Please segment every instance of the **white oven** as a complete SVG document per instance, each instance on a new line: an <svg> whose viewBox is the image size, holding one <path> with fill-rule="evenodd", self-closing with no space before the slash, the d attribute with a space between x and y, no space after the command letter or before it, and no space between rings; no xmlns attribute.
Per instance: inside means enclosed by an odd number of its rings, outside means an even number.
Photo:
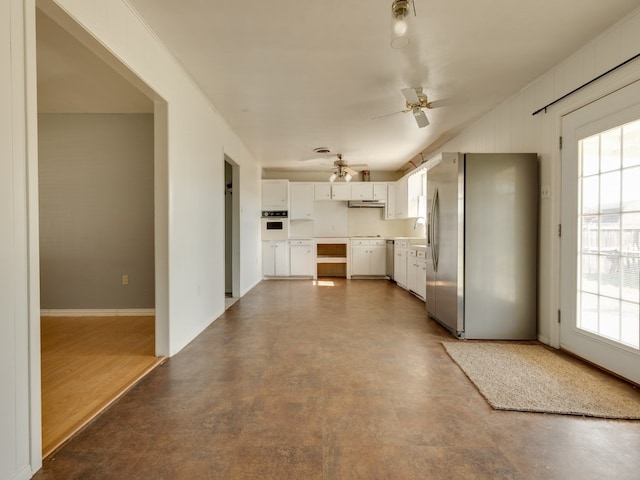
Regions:
<svg viewBox="0 0 640 480"><path fill-rule="evenodd" d="M288 239L289 231L288 211L262 211L261 226L261 236L262 240L284 240Z"/></svg>

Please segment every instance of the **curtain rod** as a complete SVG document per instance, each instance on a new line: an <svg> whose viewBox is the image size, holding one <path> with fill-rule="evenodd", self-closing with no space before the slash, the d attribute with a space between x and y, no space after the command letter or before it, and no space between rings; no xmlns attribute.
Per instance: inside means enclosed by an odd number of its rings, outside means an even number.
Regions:
<svg viewBox="0 0 640 480"><path fill-rule="evenodd" d="M532 117L543 111L546 113L548 108L589 85L627 64L640 57L640 52L632 57L610 69L591 80L585 83L564 95L532 113Z"/></svg>

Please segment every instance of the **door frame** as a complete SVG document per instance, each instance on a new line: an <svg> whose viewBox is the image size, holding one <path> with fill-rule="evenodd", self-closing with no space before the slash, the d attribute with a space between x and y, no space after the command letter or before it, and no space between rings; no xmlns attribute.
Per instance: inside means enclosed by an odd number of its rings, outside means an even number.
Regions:
<svg viewBox="0 0 640 480"><path fill-rule="evenodd" d="M232 298L238 298L241 296L240 285L240 258L241 254L240 241L240 166L230 157L225 153L223 157L223 164L228 163L231 167L231 182L232 186L231 205L231 234L230 236L231 258L225 258L225 272L227 263L231 260L231 292ZM225 217L225 243L228 239L226 229L229 225ZM225 208L225 215L227 213Z"/></svg>
<svg viewBox="0 0 640 480"><path fill-rule="evenodd" d="M549 302L547 311L540 310L540 322L546 322L549 327L549 338L540 338L541 341L555 348L560 348L560 324L558 320L561 315L561 271L560 267L562 258L560 243L561 219L561 210L562 206L561 197L562 190L561 163L562 152L560 142L562 134L562 121L563 117L640 79L640 62L636 61L631 63L568 97L549 109L544 115L548 116L546 123L543 116L542 136L548 140L547 145L556 145L556 147L546 152L537 152L542 156L550 156L550 170L549 174L551 191L551 202L549 228L546 233L550 246L549 256L552 282L548 285L540 288L546 288L549 296Z"/></svg>
<svg viewBox="0 0 640 480"><path fill-rule="evenodd" d="M561 242L565 247L570 258L561 257L561 286L571 286L570 292L566 287L561 293L560 299L564 318L560 326L560 347L587 360L634 382L640 383L640 376L635 368L640 360L640 352L595 334L580 330L575 325L577 311L575 286L578 267L575 250L578 242L577 222L578 183L573 181L577 173L577 164L569 165L565 162L562 166L563 172L567 174L571 173L571 183L567 185L566 195L576 199L563 203L561 213L565 228ZM582 139L614 127L640 118L640 101L629 105L628 98L640 98L640 80L599 99L598 102L607 102L606 106L598 105L600 112L591 119L563 116L563 125L576 135L565 141L565 152L569 155L577 157L577 142ZM588 116L590 107L597 105L595 101L573 112L575 114L583 113Z"/></svg>
<svg viewBox="0 0 640 480"><path fill-rule="evenodd" d="M169 298L169 204L168 163L168 105L166 101L91 35L65 11L53 2L43 1L36 4L44 14L73 34L77 40L150 98L154 103L154 204L155 296L155 356L170 356ZM33 2L27 4L24 10L25 47L25 99L27 106L25 111L28 204L28 252L29 272L28 279L29 301L29 383L30 399L29 409L30 431L30 462L34 472L42 466L42 439L40 344L40 290L39 253L38 160L37 111L35 6Z"/></svg>

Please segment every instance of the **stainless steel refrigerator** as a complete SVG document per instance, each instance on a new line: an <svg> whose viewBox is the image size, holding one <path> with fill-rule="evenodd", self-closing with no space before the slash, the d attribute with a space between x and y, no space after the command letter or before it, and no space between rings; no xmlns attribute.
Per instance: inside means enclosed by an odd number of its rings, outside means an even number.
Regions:
<svg viewBox="0 0 640 480"><path fill-rule="evenodd" d="M480 154L444 153L427 162L428 233L426 306L428 314L459 338L476 339L536 339L537 324L538 163L536 154Z"/></svg>

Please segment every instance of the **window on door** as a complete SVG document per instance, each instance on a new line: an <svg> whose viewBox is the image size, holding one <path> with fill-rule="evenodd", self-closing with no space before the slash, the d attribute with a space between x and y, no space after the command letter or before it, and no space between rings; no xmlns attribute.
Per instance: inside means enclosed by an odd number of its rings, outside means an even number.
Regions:
<svg viewBox="0 0 640 480"><path fill-rule="evenodd" d="M576 327L580 329L635 349L640 349L640 286L639 275L640 253L640 119L582 139L578 143L579 171L578 262Z"/></svg>

